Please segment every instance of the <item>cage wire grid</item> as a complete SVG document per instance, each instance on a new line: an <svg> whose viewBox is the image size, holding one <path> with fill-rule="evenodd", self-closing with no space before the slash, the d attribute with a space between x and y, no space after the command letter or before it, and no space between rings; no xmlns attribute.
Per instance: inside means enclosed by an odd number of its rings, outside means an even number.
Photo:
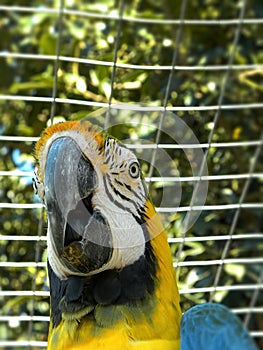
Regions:
<svg viewBox="0 0 263 350"><path fill-rule="evenodd" d="M246 18L247 9L251 4L245 0L241 1L237 18L225 19L188 19L186 15L189 4L187 0L181 0L178 18L140 17L126 15L127 3L123 0L119 1L117 10L111 13L104 13L80 10L76 7L70 8L61 0L55 8L0 5L0 19L6 12L32 15L38 13L48 14L56 24L56 54L46 54L5 50L0 51L0 59L4 60L47 61L53 65L53 81L52 94L48 96L37 96L12 93L0 94L0 102L22 101L26 104L32 102L43 103L49 110L49 120L53 123L59 105L70 105L85 108L106 108L105 127L109 126L111 119L111 111L157 112L160 116L154 141L150 144L134 144L129 147L136 149L148 149L151 153L151 160L146 179L149 185L162 181L184 184L192 184L194 195L203 181L210 183L224 181L242 181L242 187L239 194L233 202L220 204L209 203L201 207L196 206L193 199L186 205L178 207L156 207L161 215L185 214L198 209L209 213L232 212L232 219L228 224L227 232L209 235L209 227L206 234L194 235L187 232L168 237L175 258L174 265L178 271L179 282L182 270L197 267L214 267L213 278L207 286L189 285L184 284L180 291L181 297L186 296L189 306L194 295L205 294L207 301L216 300L217 293L236 293L248 295L248 304L242 307L230 306L235 313L241 316L245 325L249 327L250 333L262 345L263 308L262 297L263 283L262 254L259 250L256 256L228 256L233 243L235 248L246 239L257 243L262 249L263 231L238 233L238 227L243 211L262 211L263 203L259 201L247 203L246 198L255 180L259 185L263 177L263 173L258 172L263 141L262 132L257 139L223 141L215 136L225 111L234 113L244 110L256 111L262 109L263 105L260 101L228 103L227 90L231 75L237 71L262 71L263 63L235 63L244 26L263 25L263 18ZM38 322L48 324L49 319L48 313L40 315L34 307L38 301L49 296L48 288L39 289L36 283L39 271L44 271L46 264L42 255L43 246L46 244L44 210L42 203L31 201L21 203L3 201L0 205L0 210L16 211L36 211L38 219L37 229L33 234L21 235L1 234L1 242L31 242L35 244L34 261L0 261L0 269L33 269L31 290L9 290L1 287L0 298L5 301L27 298L29 302L27 311L17 314L0 314L0 322L14 328L22 322L27 324L27 336L21 339L19 333L16 339L0 339L0 346L4 348L39 348L46 347L46 340L36 338L34 325ZM169 150L181 150L181 146L175 143L162 143L161 130L168 112L189 113L199 112L204 113L209 112L211 116L211 125L206 141L199 144L183 145L186 149L199 148L204 151L199 174L190 176L184 175L176 176L158 177L154 172L158 149ZM132 24L175 26L175 35L171 40L174 48L168 65L122 63L119 57L123 27ZM116 30L113 46L112 60L102 60L86 57L70 57L62 54L63 38L63 22L68 15L87 20L114 21ZM205 26L210 30L216 26L232 26L233 36L228 52L226 64L216 64L206 65L202 64L182 65L179 59L185 29L189 26ZM106 67L110 69L110 86L106 101L99 101L61 97L58 92L58 87L61 63L67 63ZM132 71L159 71L169 74L161 105L148 104L140 105L131 100L126 103L116 103L114 97L117 69L126 69ZM222 74L215 104L195 105L174 105L170 102L177 73L183 71ZM247 167L247 171L234 174L211 174L203 175L203 169L209 160L209 155L212 149L227 150L251 150L251 160ZM240 283L222 284L222 274L225 266L241 265L247 267L252 265L258 267L254 283ZM203 243L209 244L213 242L221 242L221 249L213 259L185 259L185 252L193 244ZM0 135L0 140L4 145L10 142L17 144L32 144L38 139L38 135L33 136L13 135ZM23 171L18 169L0 170L1 178L11 177L18 178L32 177L32 171ZM257 317L257 322L250 323L252 317Z"/></svg>

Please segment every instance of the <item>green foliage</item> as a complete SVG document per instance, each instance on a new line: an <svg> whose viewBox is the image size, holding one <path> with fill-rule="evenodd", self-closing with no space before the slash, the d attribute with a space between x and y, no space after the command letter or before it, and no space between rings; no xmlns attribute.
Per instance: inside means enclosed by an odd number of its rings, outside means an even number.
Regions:
<svg viewBox="0 0 263 350"><path fill-rule="evenodd" d="M62 26L61 58L59 67L57 97L87 101L107 103L110 95L112 66L77 62L72 62L69 58L77 58L113 62L117 26L115 18L105 19L104 14L118 15L118 2L111 0L96 0L85 2L78 0L65 0L66 9L94 12L102 17L87 17L76 13L64 14ZM0 53L45 55L40 59L0 55L0 94L40 97L51 97L54 81L54 66L58 34L58 14L36 10L43 8L43 0L17 0L11 5L36 7L35 12L0 11ZM176 65L201 66L224 65L228 63L236 28L236 24L215 26L184 24L180 43L175 43L177 24L168 24L135 22L125 19L122 25L117 61L122 64L164 66L171 66L175 44L179 46ZM150 106L163 106L170 70L117 67L114 78L112 103L135 103ZM225 70L212 71L208 70L175 69L167 106L216 106ZM0 100L0 135L38 136L50 120L50 103L38 101ZM229 109L220 110L220 117L213 136L213 142L225 142L258 140L262 126L262 109ZM227 105L262 102L262 69L247 68L231 70L223 101ZM210 148L207 163L210 175L247 174L256 147L244 147L230 148ZM147 142L154 142L157 132L151 128L138 127L128 124L127 120L158 125L160 115L155 113L121 112L115 117L112 109L113 116L118 123L126 123L110 129L113 135L135 144L143 139ZM41 209L14 209L2 208L0 212L0 234L14 236L26 235L33 236L38 234ZM49 290L45 268L26 268L4 267L1 271L1 290L31 290L33 285L37 291ZM236 1L193 0L188 2L185 19L217 20L222 19L237 19L241 3ZM179 19L181 2L170 0L161 2L150 0L132 0L127 2L124 13L125 17L152 19ZM234 57L234 65L252 65L262 62L262 24L244 24ZM1 144L0 155L0 171L33 171L33 142L8 141ZM234 210L203 211L197 222L187 233L187 237L194 237L227 235L234 216ZM45 244L32 241L1 240L0 261L7 262L46 261ZM39 200L34 196L30 178L17 176L1 176L0 198L3 203L35 203ZM18 297L0 297L1 315L48 315L48 298ZM245 181L237 178L232 180L210 181L206 204L211 205L238 203ZM180 289L212 286L218 266L201 265L177 268ZM181 258L183 262L216 260L220 258L226 241L209 240L204 242L185 242ZM234 264L224 265L219 285L248 284L257 283L261 264ZM194 132L200 143L207 143L216 110L200 111L179 111L178 114ZM232 240L227 258L262 256L263 242L254 239ZM262 212L258 209L242 209L235 234L262 232ZM56 114L68 120L84 118L98 107L86 107L76 104L56 103ZM0 323L0 339L25 340L31 331L26 321L15 324ZM169 176L193 176L183 150L166 150L172 160ZM249 303L253 292L249 291L216 293L216 300L233 307L246 307ZM184 213L162 214L169 238L180 238ZM259 203L263 195L262 179L253 177L245 203ZM201 293L182 295L182 306L184 310L194 304L208 300L209 294ZM260 17L263 13L263 3L259 0L249 0L245 14L246 18ZM46 340L47 322L33 322L33 332L35 340ZM192 183L181 183L182 189L181 206L189 205L192 193ZM162 199L163 185L158 181L151 185L151 195L158 206ZM250 325L251 329L262 329L261 315L255 315ZM176 205L176 186L172 183L167 183L172 194L170 206ZM104 118L100 111L88 117L103 125ZM137 150L140 159L149 159L152 150ZM59 8L59 0L50 0L45 2L47 8ZM172 243L171 248L175 258L179 244ZM167 135L162 135L161 143L171 142ZM146 176L150 165L146 162L142 165ZM262 163L258 163L256 172L263 172ZM262 292L258 299L258 306L263 304ZM2 0L2 5L9 5L9 1ZM171 129L176 126L172 120ZM159 176L155 168L154 175Z"/></svg>

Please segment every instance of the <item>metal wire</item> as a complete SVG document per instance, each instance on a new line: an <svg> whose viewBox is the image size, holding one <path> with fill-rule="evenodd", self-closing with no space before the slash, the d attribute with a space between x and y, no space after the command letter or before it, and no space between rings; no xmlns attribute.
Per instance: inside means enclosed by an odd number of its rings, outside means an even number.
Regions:
<svg viewBox="0 0 263 350"><path fill-rule="evenodd" d="M215 205L193 206L182 206L178 208L179 207L156 207L156 211L164 213L183 212L188 212L190 209L194 211L198 211L202 210L205 211L224 210L228 210L241 208L248 209L263 208L263 203L244 203L240 204L239 203L235 204L229 204ZM20 209L41 209L43 208L43 204L36 203L28 204L20 203L22 204L16 203L0 203L0 208Z"/></svg>
<svg viewBox="0 0 263 350"><path fill-rule="evenodd" d="M158 212L166 214L195 211L201 209L205 211L234 211L234 217L228 234L217 236L185 237L168 238L170 244L180 244L175 266L182 267L211 266L218 267L213 286L200 288L184 288L179 291L181 295L201 293L209 293L212 301L216 292L225 292L229 291L238 292L251 291L252 295L249 306L245 308L233 309L235 313L245 315L244 325L248 325L252 314L262 314L262 307L256 306L259 295L263 288L263 272L259 277L258 283L252 284L220 285L220 276L224 265L235 264L249 265L263 263L263 257L246 257L226 258L232 241L263 240L263 232L251 232L239 234L235 234L237 224L241 209L252 210L263 208L263 203L243 203L252 178L262 180L263 174L254 171L258 160L262 140L252 140L237 142L213 142L213 137L222 111L249 109L263 109L263 102L224 104L225 91L231 72L252 69L263 69L263 64L233 64L235 54L241 31L242 25L250 25L263 24L263 18L244 18L246 4L245 0L241 2L239 18L231 19L207 20L185 19L187 0L183 0L179 19L137 18L124 15L124 0L120 0L118 14L114 13L104 14L68 9L64 7L64 1L60 0L59 8L4 6L0 5L0 11L7 11L31 13L47 13L58 18L58 33L56 55L47 55L26 53L0 52L0 58L14 58L24 60L46 60L54 63L54 82L51 96L0 95L0 100L8 101L42 102L51 107L50 114L51 124L55 115L57 104L68 104L95 107L108 107L105 123L106 127L110 122L110 109L157 112L161 112L159 127L161 131L166 111L179 112L197 112L214 111L213 126L206 143L184 145L183 148L198 149L204 149L203 163L201 167L200 176L158 177L153 177L153 169L155 162L155 153L158 148L167 149L182 149L181 145L160 143L161 133L157 133L155 143L146 145L138 144L126 146L135 149L147 148L154 151L147 182L186 182L194 184L194 194L202 181L245 180L241 195L238 203L206 205L202 208L192 203L188 206L176 207L163 207L157 208ZM124 21L131 23L170 25L178 26L176 34L175 46L171 64L163 66L122 63L117 61L122 27ZM61 51L63 19L70 15L109 20L116 20L117 28L112 62L94 59L62 56ZM184 25L193 26L233 26L235 33L227 65L178 65L178 50L182 37ZM110 83L110 95L106 103L58 97L58 71L61 62L76 62L80 64L88 64L95 67L99 65L112 68ZM161 106L139 106L134 103L112 103L113 99L115 75L118 68L138 70L167 71L169 75L163 103ZM216 72L221 71L225 73L224 77L221 83L217 105L197 106L168 106L172 80L175 71L191 71ZM202 169L211 148L235 148L256 147L254 155L249 171L245 173L202 176ZM49 291L37 291L34 279L32 285L32 290L0 291L0 297L31 297L31 304L30 315L0 316L0 322L11 322L15 319L19 321L28 322L28 341L0 341L0 347L46 347L46 342L33 341L33 322L49 322L49 316L36 316L34 311L35 297L49 297ZM40 242L46 242L46 238L43 234L43 205L39 203L0 203L0 208L13 209L37 209L40 217L37 235L29 236L22 236L1 235L1 241L34 241L36 245L35 261L18 262L14 261L0 262L0 267L20 269L21 268L35 268L36 273L38 268L44 268L46 264L39 261L40 253ZM220 258L211 260L180 261L181 254L185 243L208 242L219 241L226 242ZM14 136L0 136L0 142L36 142L39 137ZM0 176L32 177L32 172L25 172L17 170L0 171ZM263 331L251 331L251 335L255 337L263 337Z"/></svg>
<svg viewBox="0 0 263 350"><path fill-rule="evenodd" d="M14 347L24 347L33 348L31 347L46 348L47 346L47 342L43 341L23 341L18 340L14 341L0 341L0 346L3 347L7 348L8 347L14 349Z"/></svg>
<svg viewBox="0 0 263 350"><path fill-rule="evenodd" d="M51 294L49 292L45 291L37 291L27 290L13 291L4 290L6 291L0 291L0 297L11 296L21 296L25 297L28 296L32 297L33 296L43 297L47 297Z"/></svg>
<svg viewBox="0 0 263 350"><path fill-rule="evenodd" d="M199 176L201 177L205 168L209 150L211 147L212 140L217 127L221 112L223 100L225 94L227 83L229 79L230 75L230 70L233 63L234 57L241 31L246 5L246 0L243 0L240 12L239 19L235 33L234 39L231 48L231 52L229 56L228 65L229 69L226 72L223 78L220 89L218 100L218 108L216 111L213 121L213 126L210 132L208 137L208 141L209 147L205 150L201 165L200 164ZM188 227L189 223L190 217L189 213L191 212L194 202L200 186L201 181L195 183L191 200L190 207L188 214L184 223L185 227ZM184 247L184 242L182 242L179 247L176 256L177 261L179 261ZM187 233L185 229L183 229L183 237L185 237Z"/></svg>
<svg viewBox="0 0 263 350"><path fill-rule="evenodd" d="M102 66L120 68L138 70L154 70L169 71L173 69L177 71L224 71L229 69L237 71L246 70L259 70L263 68L263 64L245 64L233 65L230 67L227 65L197 65L193 66L189 65L166 65L147 65L131 64L112 61L104 61L86 58L71 57L59 55L60 62L70 62L74 63L87 64L97 66ZM14 58L34 60L41 60L56 61L57 55L32 54L16 53L5 51L7 52L0 52L0 57L5 58Z"/></svg>
<svg viewBox="0 0 263 350"><path fill-rule="evenodd" d="M185 16L187 5L187 0L183 0L181 5L180 12L180 21L179 26L176 32L175 45L171 65L171 69L169 75L165 93L163 107L163 111L162 111L159 123L157 130L156 139L155 138L156 148L153 150L150 165L148 176L149 180L152 177L155 164L158 146L159 145L162 132L164 120L166 114L167 106L171 90L172 79L173 79L175 68L174 68L177 60L179 49L179 45L182 37L183 27L183 23Z"/></svg>
<svg viewBox="0 0 263 350"><path fill-rule="evenodd" d="M210 301L213 301L216 290L216 286L217 286L221 275L224 261L227 255L231 245L232 241L232 237L236 228L237 224L240 214L241 210L241 206L243 203L246 196L252 179L250 175L246 181L243 188L239 201L239 205L237 209L233 218L233 220L230 227L229 234L230 238L226 243L221 256L222 264L218 269L214 280L214 285L215 289L211 295L210 297ZM262 140L261 144L257 146L254 156L253 156L249 171L249 174L252 174L254 171L259 158L260 153L263 145L263 131L261 135L261 140Z"/></svg>
<svg viewBox="0 0 263 350"><path fill-rule="evenodd" d="M36 291L36 287L37 269L40 265L39 261L41 257L41 249L40 245L42 232L43 232L44 217L44 210L42 209L40 213L40 217L38 223L38 240L36 240L35 249L35 272L32 279L32 292ZM33 323L34 319L33 318L35 311L35 295L33 295L30 301L29 311L30 319L28 323L28 333L27 331L28 337L28 341L31 341L33 334ZM28 348L30 349L30 345Z"/></svg>
<svg viewBox="0 0 263 350"><path fill-rule="evenodd" d="M187 261L175 263L174 264L175 268L177 266L185 267L183 266L215 266L219 265L219 266L227 264L252 264L256 263L259 264L263 263L263 258L237 258L235 259L228 259L220 260L222 259L213 260ZM8 261L10 262L0 262L0 267L24 268L28 267L32 267L36 268L40 267L45 268L47 263L43 262L14 262ZM35 288L35 285L33 285L32 289L34 292ZM188 242L197 242L193 240L192 241L188 240ZM181 241L183 240L179 240L179 242Z"/></svg>
<svg viewBox="0 0 263 350"><path fill-rule="evenodd" d="M217 286L217 291L241 291L258 290L263 289L263 285L262 283L260 284L247 284L241 285L243 284L235 285L221 286ZM185 294L193 294L202 292L203 293L213 293L215 289L213 288L215 287L207 287L199 288L195 287L197 288L181 289L179 292L180 295Z"/></svg>
<svg viewBox="0 0 263 350"><path fill-rule="evenodd" d="M1 240L4 241L13 241L11 240L20 241L46 241L48 237L44 236L22 236L24 235L19 236L11 235L1 235ZM190 237L186 237L185 240L187 242L205 242L212 241L227 240L231 237L228 235L222 235L220 236L212 236ZM258 240L263 239L263 233L247 233L243 234L237 234L232 237L232 240L256 239ZM183 241L183 240L182 236L178 238L168 238L168 242L171 243L179 243Z"/></svg>
<svg viewBox="0 0 263 350"><path fill-rule="evenodd" d="M211 142L210 147L214 148L218 148L225 147L230 148L235 147L256 146L260 144L262 140L257 140L253 141L251 140L249 141L230 142L212 143ZM0 135L0 141L25 142L35 142L39 140L39 137L14 136L10 136ZM157 147L156 144L127 144L127 147L133 149L153 149ZM200 144L185 144L184 143L183 148L188 148L192 149L199 148L203 149L209 147L209 143L202 143ZM158 148L167 149L181 149L183 145L173 144L160 144L159 143Z"/></svg>
<svg viewBox="0 0 263 350"><path fill-rule="evenodd" d="M249 326L249 322L251 318L252 312L253 314L254 307L259 297L259 294L260 290L258 289L256 289L253 294L249 305L248 311L246 312L246 316L244 320L244 324L247 328ZM259 285L263 283L263 269L261 269L261 273L259 277L258 284Z"/></svg>
<svg viewBox="0 0 263 350"><path fill-rule="evenodd" d="M154 177L154 176L150 178L149 177L145 177L145 181L148 182L158 182L162 181L163 183L168 182L183 182L206 181L217 181L232 180L247 179L248 177L260 179L263 178L263 173L257 173L249 174L245 173L247 174L237 174L215 175L210 175L198 177L196 176L188 176L182 177L184 176L174 177ZM11 177L9 176L26 177L31 177L35 174L32 172L27 172L16 170L12 171L0 171L0 176L4 176Z"/></svg>
<svg viewBox="0 0 263 350"><path fill-rule="evenodd" d="M58 21L58 35L57 39L56 52L54 68L54 75L53 73L54 79L52 92L52 96L51 109L50 116L51 124L53 124L53 120L56 112L56 99L57 95L58 79L58 74L60 63L60 56L62 40L63 22L64 1L65 0L60 0L59 4Z"/></svg>
<svg viewBox="0 0 263 350"><path fill-rule="evenodd" d="M256 109L263 109L263 103L259 102L260 103L243 103L231 105L231 104L222 105L219 107L218 105L202 106L167 106L166 111L176 112L185 111L183 112L206 111L217 111L220 107L220 110L233 110ZM17 95L8 95L2 94L0 96L0 100L9 101L41 102L48 103L48 104L52 103L53 99L49 97ZM128 104L124 103L120 104L113 104L112 102L111 107L117 110L123 110L147 112L163 112L163 107L149 106L140 106L136 104ZM77 105L94 107L103 108L108 108L109 104L108 103L80 100L65 98L56 98L56 103Z"/></svg>
<svg viewBox="0 0 263 350"><path fill-rule="evenodd" d="M235 25L239 23L239 19L218 19L220 20L212 19L184 19L183 24L188 25L203 25L207 26L210 25L215 26L222 25L220 26L231 25ZM0 11L9 11L18 12L35 13L33 12L42 13L49 13L54 15L58 14L59 10L55 8L41 7L10 6L0 5ZM123 16L123 21L138 23L149 24L158 24L163 25L167 24L176 25L182 23L182 19L168 19L140 18L127 16ZM119 16L113 13L107 14L102 14L93 12L65 9L64 13L68 15L73 15L101 19L113 19L118 20ZM263 24L263 18L247 18L243 20L243 24Z"/></svg>
<svg viewBox="0 0 263 350"><path fill-rule="evenodd" d="M105 119L104 127L107 129L109 125L110 116L111 106L113 95L113 89L115 78L116 71L117 65L116 67L117 62L119 46L121 33L122 23L122 19L124 11L125 6L125 2L124 0L120 0L119 3L119 15L117 28L117 32L115 40L114 53L113 61L113 65L110 82L110 95L108 101L108 106Z"/></svg>

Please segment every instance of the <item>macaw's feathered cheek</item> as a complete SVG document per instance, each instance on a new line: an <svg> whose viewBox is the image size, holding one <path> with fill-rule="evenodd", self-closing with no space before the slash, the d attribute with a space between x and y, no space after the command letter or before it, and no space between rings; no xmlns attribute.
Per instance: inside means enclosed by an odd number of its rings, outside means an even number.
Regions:
<svg viewBox="0 0 263 350"><path fill-rule="evenodd" d="M45 171L45 193L46 207L48 216L50 241L49 253L50 263L57 274L65 277L71 274L79 275L87 274L100 268L110 260L112 253L112 244L111 232L107 221L98 210L93 210L92 203L93 192L96 188L97 184L97 176L91 163L81 152L81 151L74 141L68 137L61 137L54 141L51 146L48 153Z"/></svg>

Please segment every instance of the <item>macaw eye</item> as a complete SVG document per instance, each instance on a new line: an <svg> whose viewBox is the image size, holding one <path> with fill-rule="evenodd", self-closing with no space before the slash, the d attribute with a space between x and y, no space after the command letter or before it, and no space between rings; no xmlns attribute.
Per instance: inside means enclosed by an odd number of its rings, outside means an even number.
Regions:
<svg viewBox="0 0 263 350"><path fill-rule="evenodd" d="M129 166L129 173L132 178L138 178L140 174L140 167L138 163L136 162L132 162Z"/></svg>

